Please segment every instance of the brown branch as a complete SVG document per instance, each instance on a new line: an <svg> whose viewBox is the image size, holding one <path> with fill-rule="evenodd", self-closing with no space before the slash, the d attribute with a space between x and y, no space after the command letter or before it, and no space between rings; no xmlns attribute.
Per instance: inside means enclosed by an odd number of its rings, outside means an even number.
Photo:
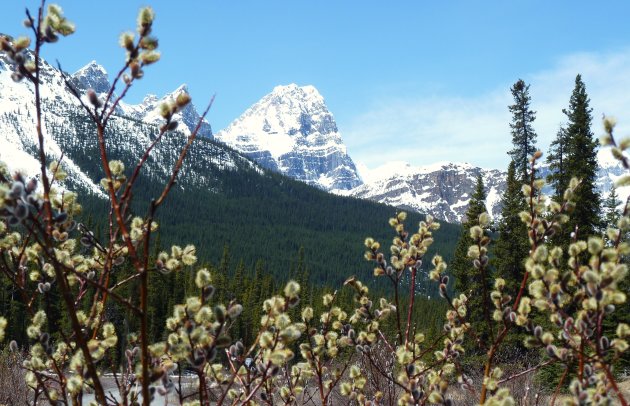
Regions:
<svg viewBox="0 0 630 406"><path fill-rule="evenodd" d="M350 360L352 357L344 363L344 366L341 372L338 377L334 380L330 386L330 387L326 396L326 400L330 396L333 390L343 376L343 375L350 364Z"/></svg>
<svg viewBox="0 0 630 406"><path fill-rule="evenodd" d="M602 363L602 368L605 372L607 378L611 387L612 387L616 394L622 406L628 406L628 404L626 400L618 386L614 377L614 376L606 364L607 363Z"/></svg>
<svg viewBox="0 0 630 406"><path fill-rule="evenodd" d="M488 353L484 368L484 376L479 403L484 405L487 395L487 387L486 382L491 370L493 361L497 351L513 324L509 323L504 325L504 327L492 345ZM533 234L531 248L532 253L536 250L538 242L536 238L536 229L534 226L534 221L536 218L536 214L534 208L534 193L535 171L536 155L531 161L530 195L529 197L530 215L531 215L530 228ZM511 309L515 311L519 308L518 307L526 286L529 275L530 274L526 271L523 277L519 291Z"/></svg>
<svg viewBox="0 0 630 406"><path fill-rule="evenodd" d="M411 277L409 294L410 296L410 300L408 308L407 318L407 322L405 334L405 345L407 345L409 341L409 336L410 332L412 315L413 311L415 296L415 285L417 269L415 265L411 267Z"/></svg>
<svg viewBox="0 0 630 406"><path fill-rule="evenodd" d="M568 367L566 367L564 372L561 377L554 391L551 403L551 406L554 406L557 397L564 381L568 373Z"/></svg>
<svg viewBox="0 0 630 406"><path fill-rule="evenodd" d="M44 146L44 138L42 128L42 111L40 89L40 56L41 48L44 42L41 34L43 15L45 0L42 0L38 12L37 23L33 25L33 19L27 9L27 15L33 28L35 35L36 45L34 54L35 58L35 79L34 83L35 95L36 119L36 129L39 146L39 159L44 191L44 209L47 221L44 237L45 247L49 248L52 247L50 236L52 234L53 214L50 199L50 182L46 172L46 156ZM65 276L62 271L59 262L53 257L55 277L58 283L59 289L65 303L68 308L72 328L75 332L77 345L81 350L84 356L89 375L94 382L95 398L101 403L105 404L106 400L104 390L100 381L86 342L82 334L82 329L73 306L73 299Z"/></svg>
<svg viewBox="0 0 630 406"><path fill-rule="evenodd" d="M160 130L159 134L156 138L149 146L145 151L143 155L138 162L129 180L126 185L120 201L125 203L125 211L129 204L128 200L130 199L131 195L131 191L137 179L144 164L148 159L151 152L154 148L161 140L166 131L168 123L168 121Z"/></svg>
<svg viewBox="0 0 630 406"><path fill-rule="evenodd" d="M106 116L105 112L112 97L117 84L120 80L124 73L129 67L132 61L129 57L125 64L119 71L115 77L109 90L105 100L103 106L99 119L106 125L110 117L113 113L116 107L125 95L131 86L135 78L130 78L130 80L126 85L123 91L120 96L119 95L111 106ZM134 48L129 54L137 54L140 49L140 44L142 40L146 35L141 34Z"/></svg>
<svg viewBox="0 0 630 406"><path fill-rule="evenodd" d="M490 341L494 341L494 333L491 319L489 311L490 311L490 297L487 291L486 280L486 266L482 264L480 268L482 284L483 309L484 317L490 338ZM481 250L481 244L479 241L478 245Z"/></svg>
<svg viewBox="0 0 630 406"><path fill-rule="evenodd" d="M498 381L498 384L501 384L510 381L519 377L535 371L543 367L554 363L558 361L555 359L551 359L549 360L544 362L520 372Z"/></svg>

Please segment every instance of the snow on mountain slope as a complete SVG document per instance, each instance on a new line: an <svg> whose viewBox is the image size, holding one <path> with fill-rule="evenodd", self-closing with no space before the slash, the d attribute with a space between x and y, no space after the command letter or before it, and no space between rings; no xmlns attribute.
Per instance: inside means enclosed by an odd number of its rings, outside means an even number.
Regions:
<svg viewBox="0 0 630 406"><path fill-rule="evenodd" d="M7 61L0 54L0 123L0 160L6 163L11 171L18 170L31 176L39 173L39 163L34 156L37 149L36 128L33 116L34 108L34 87L26 81L15 83L11 77L12 70ZM58 89L65 87L61 74L45 62L41 72L41 79L44 84L41 88L41 95L44 105L49 106L55 103L60 103L72 105L77 103L68 91L59 92ZM62 127L66 118L56 110L45 108L46 118L43 130L45 141L45 151L48 156L58 160L61 155L61 148L50 136L51 129ZM79 185L89 192L102 195L99 187L88 177L81 170L71 159L67 158L64 161L72 183Z"/></svg>
<svg viewBox="0 0 630 406"><path fill-rule="evenodd" d="M597 155L599 163L598 176L597 182L598 188L604 196L608 195L616 180L622 175L628 173L612 155L611 151L608 149L601 149ZM617 188L616 190L620 200L625 202L626 198L630 195L630 186L624 186L626 187Z"/></svg>
<svg viewBox="0 0 630 406"><path fill-rule="evenodd" d="M403 162L391 162L373 170L362 167L357 168L348 154L332 115L317 90L311 86L292 85L279 86L253 106L227 128L216 135L216 139L257 161L263 166L334 193L372 200L398 207L432 214L440 219L452 222L462 222L478 174L482 175L486 187L488 211L496 218L500 213L500 201L505 185L505 172L485 169L468 164L440 162L418 168ZM78 186L94 194L103 195L96 181L96 174L85 170L86 163L95 158L89 155L89 142L80 121L81 109L76 99L67 90L60 72L43 61L41 90L46 124L44 131L46 152L49 157L57 159L65 152L64 161L70 174L70 187ZM33 87L26 81L16 83L11 78L11 68L0 54L0 159L8 164L11 170L20 170L31 176L39 173L39 162L34 158L37 143L33 112ZM112 147L119 154L128 153L129 157L137 156L162 121L156 110L161 102L174 98L187 87L182 86L162 98L149 94L139 105L121 103L113 122ZM212 183L202 175L204 166L211 165L225 169L235 169L245 161L234 152L215 145L205 144L190 167L195 173L192 182L210 188ZM91 88L102 96L110 88L107 71L95 62L91 62L70 77L81 92ZM611 156L609 151L604 149L597 154L600 163L597 184L604 198L613 184L625 171ZM147 165L153 176L167 176L175 157L171 156L177 145L177 137L154 151L154 159ZM179 134L187 136L200 118L194 106L190 105L175 118L180 120ZM200 135L211 137L212 131L209 124L204 121ZM617 189L622 201L630 194L630 187ZM544 177L549 169L542 165L540 175Z"/></svg>
<svg viewBox="0 0 630 406"><path fill-rule="evenodd" d="M187 85L182 85L174 91L160 98L154 95L147 95L140 104L131 104L121 101L116 111L117 115L128 117L144 122L155 124L161 124L163 120L158 111L158 107L163 103L175 99L181 92L188 92ZM78 90L84 92L91 88L104 99L110 87L108 75L105 69L94 61L92 61L72 75L71 79ZM193 103L189 103L184 109L174 115L174 119L182 124L178 129L188 136L195 128L201 116ZM210 124L204 119L198 134L203 137L212 138L212 130Z"/></svg>
<svg viewBox="0 0 630 406"><path fill-rule="evenodd" d="M405 162L390 162L372 170L361 166L361 175L365 183L349 191L339 191L340 194L368 199L401 208L414 210L431 214L437 218L453 222L462 222L471 196L473 192L478 174L482 175L487 196L486 205L488 211L495 219L500 216L502 195L505 189L506 173L498 170L483 169L467 164L441 162L416 168ZM607 197L615 181L623 174L627 172L612 156L609 150L603 149L598 152L599 167L596 184L602 196L602 200ZM630 186L616 189L622 203L630 194ZM538 176L545 178L549 173L548 165L540 165ZM554 194L548 185L543 191L547 194Z"/></svg>
<svg viewBox="0 0 630 406"><path fill-rule="evenodd" d="M164 120L159 113L158 108L162 103L175 100L180 93L188 93L188 89L186 85L182 85L174 91L160 98L154 95L147 95L144 99L142 103L135 105L121 103L122 111L122 115L136 119L144 122L156 124L162 123ZM192 101L184 109L173 116L174 119L182 124L178 129L188 136L194 130L199 121L200 115ZM204 119L199 130L198 134L203 137L212 138L212 130L210 124Z"/></svg>
<svg viewBox="0 0 630 406"><path fill-rule="evenodd" d="M62 74L46 62L42 60L41 73L41 89L44 129L45 152L49 159L59 159L63 155L63 162L70 175L64 187L83 190L101 197L106 197L98 183L101 176L100 161L94 138L94 131L79 103L66 87ZM0 53L0 160L6 163L11 171L19 171L28 176L37 176L40 170L38 161L35 157L38 149L34 113L34 88L28 81L14 82L11 77L13 65ZM125 158L125 162L135 162L158 131L159 118L152 110L159 105L158 97L148 97L142 105L122 105L110 121L110 128L106 136L112 159ZM194 144L181 172L192 171L193 175L177 184L181 187L190 184L206 188L215 188L213 170L234 170L247 167L262 172L261 168L236 152L210 141L211 131L209 124L205 122L201 132L209 139ZM190 105L175 118L181 120L178 130L169 135L154 150L146 166L148 176L161 182L169 175L190 130L198 122L199 114ZM101 96L110 87L105 69L92 62L70 77L80 93L90 88L97 90ZM181 87L161 100L174 97L186 87Z"/></svg>
<svg viewBox="0 0 630 406"><path fill-rule="evenodd" d="M346 195L372 200L401 208L432 214L437 218L451 222L461 222L467 209L469 200L474 191L477 177L480 173L486 187L488 212L495 216L500 214L500 197L505 188L505 175L501 171L483 169L464 163L442 162L426 166L419 167L413 166L405 162L391 162L372 170L365 170L361 173L366 183L351 190L339 193Z"/></svg>
<svg viewBox="0 0 630 406"><path fill-rule="evenodd" d="M326 106L323 98L313 86L300 87L294 84L284 86L276 86L273 91L251 107L225 129L215 134L215 139L228 145L243 153L265 167L291 177L327 190L341 189L348 190L359 185L361 181L354 163L347 153L333 116Z"/></svg>

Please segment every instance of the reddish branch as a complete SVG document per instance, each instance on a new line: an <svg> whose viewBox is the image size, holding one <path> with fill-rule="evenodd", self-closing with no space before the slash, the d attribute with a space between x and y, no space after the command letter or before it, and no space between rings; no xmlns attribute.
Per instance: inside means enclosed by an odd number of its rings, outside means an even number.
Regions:
<svg viewBox="0 0 630 406"><path fill-rule="evenodd" d="M414 304L415 296L415 286L417 269L415 265L411 267L411 277L409 294L410 296L410 300L408 309L406 330L405 333L405 344L408 344L409 340L409 336L412 322L412 316Z"/></svg>

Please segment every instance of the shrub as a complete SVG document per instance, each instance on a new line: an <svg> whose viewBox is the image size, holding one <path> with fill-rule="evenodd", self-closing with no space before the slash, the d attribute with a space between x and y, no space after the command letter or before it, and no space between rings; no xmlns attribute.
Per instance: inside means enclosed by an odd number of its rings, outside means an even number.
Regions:
<svg viewBox="0 0 630 406"><path fill-rule="evenodd" d="M628 271L620 259L630 252L630 246L622 238L630 227L627 205L619 222L608 229L605 236L574 236L567 253L549 242L567 221L574 206L571 199L580 181L572 180L562 202L551 202L542 192L544 181L534 178L539 152L531 158L531 183L522 187L528 209L520 215L528 230L531 251L516 298L504 293L505 281L498 278L490 295L495 333L483 341L468 320L468 296L449 297L447 265L439 255L432 258L430 276L449 305L442 333L430 342L413 320L416 282L439 224L429 215L413 233L407 230L403 211L389 220L395 235L387 250L372 238L365 239L366 259L374 263L374 276L390 281L392 298L372 298L367 286L354 276L347 279L344 288L354 291L354 309L342 309L337 302L337 291L322 296L323 310L317 315L310 306L300 307L300 285L291 280L281 292L264 301L257 336L249 347L229 336L231 327L245 309L238 302L216 303L211 273L197 265L195 246L176 246L153 257L152 236L158 227L154 216L167 198L197 132L193 130L160 194L153 199L144 217L132 216L130 205L134 184L154 146L177 125L172 116L191 101L186 94L159 107L164 123L160 132L130 172L123 162L109 160L105 130L115 108L135 81L142 79L146 67L158 61L157 40L152 36L153 10L142 8L135 33L123 33L120 43L127 53L125 61L105 99L89 89L84 96L66 81L96 127L95 141L99 146L103 173L102 186L109 198L111 222L106 241L97 241L94 233L75 221L81 209L77 195L56 185L66 177L62 162L49 162L45 151L39 85L41 48L75 31L58 6L52 5L25 21L34 36L34 51L28 51L29 38L0 39L2 51L13 64L13 79L30 81L34 88L41 173L38 180L0 170L0 271L20 294L28 319L29 352L22 365L35 402L46 400L53 404L81 404L85 393L94 392L95 404L147 404L158 395L173 395L181 404L331 404L342 400L355 404L453 404L453 397L464 395L486 405L514 405L510 382L552 364L565 368L551 400L552 404L573 367L577 372L571 379L569 404L609 403L614 396L627 405L616 382L612 366L626 349L630 326L618 323L614 336L606 337L601 326L627 298L618 286ZM197 293L176 306L166 324L167 339L156 342L149 341L147 299L149 274L194 271ZM525 345L542 349L546 355L537 365L505 375L495 359L507 335L519 328L527 333ZM487 271L490 217L483 212L470 229L472 244L467 252L474 268ZM126 338L121 361L117 356L121 335L104 311L112 301L125 308L140 326ZM465 340L470 340L486 352L479 380L465 374L461 365ZM64 323L56 323L56 332L42 306L53 294L62 299ZM612 120L606 120L607 135L604 140L627 169L630 165L623 154L630 141L614 142ZM119 293L122 286L138 282L139 301ZM114 373L116 398L104 389L105 372ZM535 324L530 315L535 308L551 321L545 328ZM185 386L190 379L197 381L191 394ZM8 322L0 317L0 339ZM180 379L184 371L191 371L192 378ZM117 272L118 283L113 284L112 273ZM630 175L621 179L621 184L629 183Z"/></svg>

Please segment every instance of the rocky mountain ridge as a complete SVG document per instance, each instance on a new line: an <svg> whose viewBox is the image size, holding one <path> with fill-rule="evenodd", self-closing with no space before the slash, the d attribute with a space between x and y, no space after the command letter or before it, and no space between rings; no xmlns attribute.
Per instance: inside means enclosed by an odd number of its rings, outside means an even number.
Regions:
<svg viewBox="0 0 630 406"><path fill-rule="evenodd" d="M299 86L292 84L285 86L278 86L247 110L226 128L215 134L215 139L228 145L254 160L264 167L276 171L293 178L329 191L336 190L349 190L362 183L355 165L348 154L333 116L327 107L322 96L313 86Z"/></svg>
<svg viewBox="0 0 630 406"><path fill-rule="evenodd" d="M155 124L161 123L163 120L158 111L158 107L164 102L170 100L174 100L179 94L184 92L188 93L187 85L183 84L172 92L160 98L152 94L146 95L142 102L138 104L131 104L121 101L117 107L116 111L116 115L132 118L139 121ZM111 85L106 70L95 61L92 61L70 76L71 81L79 91L84 92L92 88L101 98L105 97ZM188 136L192 130L193 131L199 120L200 116L198 110L192 102L174 116L174 119L183 124L179 129ZM210 124L204 119L198 135L210 138L213 136Z"/></svg>
<svg viewBox="0 0 630 406"><path fill-rule="evenodd" d="M452 222L462 222L478 174L482 176L486 186L488 211L495 217L500 214L500 199L505 187L505 172L494 169L484 169L465 163L444 162L421 167L413 166L403 162L392 162L372 170L359 171L348 152L336 123L322 96L314 86L285 85L278 86L256 103L225 129L213 135L210 123L203 121L200 135L224 143L266 168L336 194L370 200L409 210L430 213L440 219ZM0 132L0 160L7 162L12 169L20 169L30 173L37 173L38 163L32 156L34 141L28 134L34 134L33 121L23 116L32 106L32 86L26 82L16 83L11 80L11 68L0 55L0 120L7 123ZM47 111L56 129L68 127L67 118L56 112L55 105L72 106L77 111L79 102L67 91L60 71L43 61L42 74L42 95L45 104L52 106ZM150 125L162 123L157 108L162 102L173 98L188 89L183 85L161 98L148 94L141 103L135 105L121 102L116 112L117 116ZM110 87L109 76L103 67L92 61L69 77L80 92L92 88L103 98ZM606 195L615 179L623 173L622 168L603 151L600 155L598 187ZM201 117L194 105L190 104L174 118L180 121L179 132L187 136ZM76 181L96 194L101 193L99 187L70 160L66 161ZM47 144L47 152L53 157L59 157L62 149L54 137ZM620 190L620 197L625 198L630 191Z"/></svg>
<svg viewBox="0 0 630 406"><path fill-rule="evenodd" d="M106 197L97 183L100 175L85 169L98 164L98 152L90 149L94 144L94 129L90 127L80 103L67 87L62 72L42 60L40 89L44 119L43 131L46 154L49 159L61 159L63 150L63 163L69 173L68 188L84 190L93 195ZM0 54L0 160L6 164L11 171L20 171L28 176L36 176L39 172L39 163L36 157L37 143L34 117L34 89L32 84L25 80L16 83L12 78L13 65ZM160 101L172 98L187 89L183 86L160 99L154 96L147 97L143 103L136 105L121 103L111 121L110 131L107 135L108 146L116 153L124 154L136 162L145 147L150 144L162 121L155 111ZM147 164L148 176L163 177L169 175L179 150L198 121L200 115L191 103L174 118L181 123L177 130L155 150ZM255 167L258 172L262 169L236 152L214 143L204 143L200 148L205 151L195 158L200 162L185 162L185 168L201 167L234 170L245 167ZM69 77L79 92L84 92L89 88L94 89L102 98L109 87L107 73L101 66L92 62ZM198 175L185 181L194 183L198 186L212 187L212 179ZM212 136L210 125L204 121L200 135L210 140Z"/></svg>
<svg viewBox="0 0 630 406"><path fill-rule="evenodd" d="M229 145L265 167L339 195L367 199L405 209L431 214L440 219L452 222L463 221L470 197L473 193L478 175L482 175L487 195L486 204L488 212L496 219L501 215L501 197L505 189L506 172L502 170L481 168L468 163L444 162L419 167L403 162L390 162L372 170L358 170L347 150L333 117L327 108L322 97L314 87L291 84L286 86L279 86L251 107L225 129L215 135L216 139ZM601 151L599 155L600 166L597 183L603 195L607 195L615 180L623 171L619 164L609 157L608 151ZM543 164L540 169L543 178L548 172L548 167ZM625 199L630 190L620 190L620 196Z"/></svg>
<svg viewBox="0 0 630 406"><path fill-rule="evenodd" d="M493 218L498 219L501 213L501 198L506 186L507 172L495 169L485 169L466 163L443 162L420 167L416 167L404 162L389 163L363 174L364 184L349 191L338 192L343 195L367 199L405 209L432 214L437 218L451 222L463 222L470 197L474 191L478 174L482 176L486 193L486 209ZM610 150L601 150L598 154L599 166L596 184L603 197L608 195L617 178L626 172L610 155ZM630 186L617 189L620 201L624 201L630 193ZM544 178L549 174L549 167L543 163L539 168L539 177ZM549 195L553 195L551 188L547 186L543 191Z"/></svg>
<svg viewBox="0 0 630 406"><path fill-rule="evenodd" d="M486 189L487 197L486 204L488 212L494 216L500 215L500 198L505 188L505 173L498 170L483 169L469 164L446 162L420 167L416 167L404 162L393 162L381 166L364 175L364 184L342 194L375 201L387 204L404 209L417 211L431 214L437 218L451 222L461 222L467 209L469 199L475 188L477 176L481 175Z"/></svg>

